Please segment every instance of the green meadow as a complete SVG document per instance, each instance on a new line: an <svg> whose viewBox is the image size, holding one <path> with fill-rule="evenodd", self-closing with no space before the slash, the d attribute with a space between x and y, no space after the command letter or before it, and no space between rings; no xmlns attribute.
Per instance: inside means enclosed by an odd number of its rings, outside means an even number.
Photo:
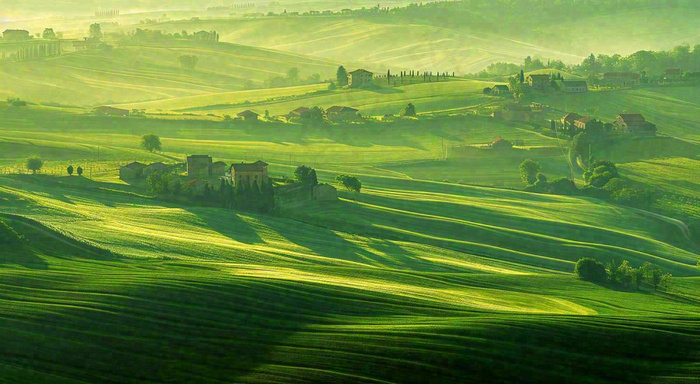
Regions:
<svg viewBox="0 0 700 384"><path fill-rule="evenodd" d="M653 82L628 89L591 89L586 93L535 92L517 97L545 106L533 121L506 121L490 116L514 98L484 94L484 88L507 82L507 76L479 79L470 77L495 62L521 63L525 57L580 64L591 52L626 55L639 50L663 50L698 42L698 8L690 0L613 2L605 0L544 2L532 0L482 2L471 0L414 4L397 0L377 5L367 1L286 0L233 7L173 0L167 6L148 0L67 2L32 0L0 10L2 29L27 29L35 36L51 25L67 39L83 39L92 24L101 22L104 46L37 59L17 60L9 56L24 44L0 39L0 313L0 383L361 383L690 384L700 380L700 100L697 82ZM338 187L337 200L283 199L267 214L223 207L217 179L215 194L199 198L155 192L150 180L121 180L118 169L131 162L184 164L188 156L205 154L225 163L266 161L271 179L281 185L301 164L315 168L317 181ZM614 161L624 184L655 197L644 209L587 190L582 161L571 154L572 140L549 130L549 121L573 112L611 122L620 113L640 113L659 128L655 137L614 136L591 144L592 158ZM581 258L594 258L607 266L628 262L633 269L651 263L666 275L661 286L586 282L574 272ZM538 184L526 188L518 166L526 159L535 160L550 181L564 177L580 188L576 196L532 192ZM341 122L285 118L298 107L356 107L362 117ZM341 64L349 71L363 67L382 75L360 89L329 86ZM170 36L140 41L126 37L138 28L167 33L218 31L219 43ZM448 71L452 76L436 78L382 78L387 71ZM584 68L570 65L567 70L539 69L528 74L560 72L568 79L588 79ZM349 191L335 182L339 175L355 175L362 183L361 193ZM99 116L92 108L107 105L131 111L129 116ZM149 152L140 145L145 134L158 135L163 148ZM28 170L27 160L36 155L44 161L38 173ZM499 136L515 146L501 151L490 146ZM261 114L256 122L236 118L245 109ZM196 69L184 69L180 57L197 56ZM68 174L67 167L84 169L82 176ZM183 165L171 176L185 181ZM415 107L416 116L403 115L409 103ZM92 16L116 8L121 15ZM336 13L302 15L310 10Z"/></svg>

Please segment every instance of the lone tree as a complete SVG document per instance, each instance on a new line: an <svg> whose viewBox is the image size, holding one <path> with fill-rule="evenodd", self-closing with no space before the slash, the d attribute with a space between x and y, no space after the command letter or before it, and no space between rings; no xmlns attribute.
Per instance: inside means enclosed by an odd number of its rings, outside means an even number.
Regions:
<svg viewBox="0 0 700 384"><path fill-rule="evenodd" d="M342 87L348 85L348 74L346 70L343 66L340 66L337 71L337 80L338 86Z"/></svg>
<svg viewBox="0 0 700 384"><path fill-rule="evenodd" d="M347 190L352 191L359 193L361 190L362 185L360 181L357 177L352 176L343 174L336 176L336 181L341 185L347 189Z"/></svg>
<svg viewBox="0 0 700 384"><path fill-rule="evenodd" d="M89 38L93 40L99 41L103 37L103 33L102 33L100 24L96 23L90 25L89 32Z"/></svg>
<svg viewBox="0 0 700 384"><path fill-rule="evenodd" d="M161 143L160 139L157 135L151 134L147 134L142 137L141 146L142 148L151 152L156 151L161 151Z"/></svg>
<svg viewBox="0 0 700 384"><path fill-rule="evenodd" d="M522 180L527 184L532 186L537 180L537 175L541 170L540 164L530 159L526 159L521 163L519 167Z"/></svg>
<svg viewBox="0 0 700 384"><path fill-rule="evenodd" d="M412 103L408 103L407 105L402 112L403 116L416 116L416 111L415 107Z"/></svg>
<svg viewBox="0 0 700 384"><path fill-rule="evenodd" d="M74 169L72 165L69 165L67 168L67 174L68 172L69 176L73 176L72 175L74 171Z"/></svg>
<svg viewBox="0 0 700 384"><path fill-rule="evenodd" d="M576 264L574 273L580 278L584 280L597 283L601 283L605 282L607 278L607 274L605 266L600 262L595 259L591 258L581 258Z"/></svg>
<svg viewBox="0 0 700 384"><path fill-rule="evenodd" d="M82 176L83 172L83 168L79 166L77 168L77 172L78 176Z"/></svg>
<svg viewBox="0 0 700 384"><path fill-rule="evenodd" d="M182 68L188 70L194 71L198 62L198 57L195 55L182 55L178 57L178 61L181 67Z"/></svg>
<svg viewBox="0 0 700 384"><path fill-rule="evenodd" d="M37 156L33 156L29 158L28 158L26 162L27 169L31 170L35 175L43 166L43 161L38 157Z"/></svg>

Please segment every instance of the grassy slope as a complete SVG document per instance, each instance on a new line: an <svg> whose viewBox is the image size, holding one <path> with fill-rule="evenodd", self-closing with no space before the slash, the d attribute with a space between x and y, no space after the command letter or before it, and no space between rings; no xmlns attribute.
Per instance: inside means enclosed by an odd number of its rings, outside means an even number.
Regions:
<svg viewBox="0 0 700 384"><path fill-rule="evenodd" d="M0 202L5 212L29 215L47 226L10 218L10 224L29 238L33 250L0 257L3 313L0 328L15 331L0 349L4 357L0 373L5 378L31 377L35 382L55 382L152 380L266 382L373 382L418 382L429 376L441 382L503 382L517 380L545 382L636 382L655 376L696 376L697 314L697 277L676 278L672 294L620 292L578 281L571 276L572 262L580 253L628 258L635 263L651 259L680 276L698 276L697 255L684 249L689 245L677 229L651 217L590 201L379 177L365 177L366 190L357 202L346 200L287 213L324 227L300 223L287 218L241 214L214 208L180 207L136 196L119 186L82 179L26 176L0 178ZM65 237L83 238L114 253L100 252ZM522 364L522 352L548 364ZM621 223L616 216L635 217Z"/></svg>
<svg viewBox="0 0 700 384"><path fill-rule="evenodd" d="M292 67L300 67L302 78L317 73L329 78L338 66L329 61L309 58L297 55L232 44L201 44L185 41L170 41L156 44L121 45L111 51L97 51L79 52L44 60L0 63L0 97L15 96L36 102L54 102L72 105L95 105L99 104L156 100L219 93L242 89L247 80L261 83L273 77L282 76ZM200 58L195 72L186 71L179 68L178 59L179 55L195 55Z"/></svg>

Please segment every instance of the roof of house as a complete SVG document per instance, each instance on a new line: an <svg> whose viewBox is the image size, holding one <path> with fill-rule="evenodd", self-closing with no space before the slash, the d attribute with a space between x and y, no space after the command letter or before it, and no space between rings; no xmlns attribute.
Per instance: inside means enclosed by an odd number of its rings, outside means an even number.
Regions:
<svg viewBox="0 0 700 384"><path fill-rule="evenodd" d="M493 144L495 144L499 142L504 140L503 138L499 136L500 137L495 138L492 143Z"/></svg>
<svg viewBox="0 0 700 384"><path fill-rule="evenodd" d="M569 113L563 117L563 120L567 121L576 120L582 117L584 117L583 116L576 113Z"/></svg>
<svg viewBox="0 0 700 384"><path fill-rule="evenodd" d="M133 162L131 163L126 165L121 168L126 168L134 170L142 169L146 167L148 165L138 162Z"/></svg>
<svg viewBox="0 0 700 384"><path fill-rule="evenodd" d="M7 29L2 33L30 33L27 30L15 29Z"/></svg>
<svg viewBox="0 0 700 384"><path fill-rule="evenodd" d="M627 124L642 123L646 122L646 121L642 114L619 114L618 116Z"/></svg>
<svg viewBox="0 0 700 384"><path fill-rule="evenodd" d="M211 165L216 166L226 165L226 163L222 161L219 161L215 162Z"/></svg>
<svg viewBox="0 0 700 384"><path fill-rule="evenodd" d="M207 158L212 158L208 155L191 155L187 157L188 161L190 159Z"/></svg>
<svg viewBox="0 0 700 384"><path fill-rule="evenodd" d="M582 117L578 118L574 121L580 123L585 124L592 120L592 118L588 117Z"/></svg>
<svg viewBox="0 0 700 384"><path fill-rule="evenodd" d="M266 166L267 168L268 164L262 161L259 160L253 163L236 163L232 164L231 168L235 171L262 171Z"/></svg>
<svg viewBox="0 0 700 384"><path fill-rule="evenodd" d="M146 166L146 168L151 168L149 167L158 168L167 168L167 167L164 163L160 162L156 162Z"/></svg>
<svg viewBox="0 0 700 384"><path fill-rule="evenodd" d="M97 106L99 107L95 107L94 110L99 110L106 111L104 110L110 111L129 112L129 110L127 109L118 108L109 106Z"/></svg>
<svg viewBox="0 0 700 384"><path fill-rule="evenodd" d="M561 83L565 86L572 87L580 87L587 86L587 82L582 80L565 80Z"/></svg>
<svg viewBox="0 0 700 384"><path fill-rule="evenodd" d="M547 80L551 79L551 75L547 74L532 74L527 76L530 78L542 80Z"/></svg>
<svg viewBox="0 0 700 384"><path fill-rule="evenodd" d="M238 113L237 116L242 117L255 117L260 116L259 114L254 112L250 110L245 110L245 111Z"/></svg>
<svg viewBox="0 0 700 384"><path fill-rule="evenodd" d="M310 111L310 109L306 107L300 107L295 109L291 112L302 113Z"/></svg>
<svg viewBox="0 0 700 384"><path fill-rule="evenodd" d="M666 69L665 73L668 74L681 74L681 70L679 69Z"/></svg>
<svg viewBox="0 0 700 384"><path fill-rule="evenodd" d="M373 73L364 69L359 69L349 72L350 75L358 74L362 73L373 74Z"/></svg>
<svg viewBox="0 0 700 384"><path fill-rule="evenodd" d="M358 110L350 107L342 106L333 106L329 108L328 108L326 112L329 113L356 113L360 111Z"/></svg>
<svg viewBox="0 0 700 384"><path fill-rule="evenodd" d="M608 72L604 73L604 78L617 77L630 77L636 79L640 77L641 76L637 73L627 72Z"/></svg>
<svg viewBox="0 0 700 384"><path fill-rule="evenodd" d="M496 85L492 87L494 88L493 89L503 90L508 91L509 89L507 85Z"/></svg>

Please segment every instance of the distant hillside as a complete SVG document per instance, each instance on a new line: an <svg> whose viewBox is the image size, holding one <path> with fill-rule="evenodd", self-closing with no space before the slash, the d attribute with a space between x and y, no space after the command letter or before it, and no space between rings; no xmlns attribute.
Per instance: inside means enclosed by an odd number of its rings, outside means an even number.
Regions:
<svg viewBox="0 0 700 384"><path fill-rule="evenodd" d="M0 98L15 97L37 102L55 102L65 104L90 106L99 104L155 100L223 92L244 89L247 82L259 87L271 78L285 76L289 69L295 67L300 68L300 78L318 74L323 78L333 77L338 64L319 59L312 59L298 55L230 44L199 44L187 41L169 41L165 43L142 43L138 45L123 45L110 50L97 50L80 52L46 59L21 62L0 61ZM180 67L178 60L180 55L194 55L199 58L195 71L185 70Z"/></svg>
<svg viewBox="0 0 700 384"><path fill-rule="evenodd" d="M568 63L578 63L590 53L627 54L644 49L667 49L679 44L695 44L700 42L700 29L696 21L700 15L700 9L691 3L677 0L676 6L661 5L656 2L609 2L595 1L584 7L570 1L558 6L522 6L532 2L522 2L515 10L505 6L506 2L478 2L467 1L432 4L388 12L367 12L344 16L263 17L254 19L228 19L192 21L170 21L156 26L170 32L196 28L218 30L222 40L342 61L361 62L378 70L395 69L444 70L465 73L479 71L494 61L519 62L526 56L560 59Z"/></svg>

